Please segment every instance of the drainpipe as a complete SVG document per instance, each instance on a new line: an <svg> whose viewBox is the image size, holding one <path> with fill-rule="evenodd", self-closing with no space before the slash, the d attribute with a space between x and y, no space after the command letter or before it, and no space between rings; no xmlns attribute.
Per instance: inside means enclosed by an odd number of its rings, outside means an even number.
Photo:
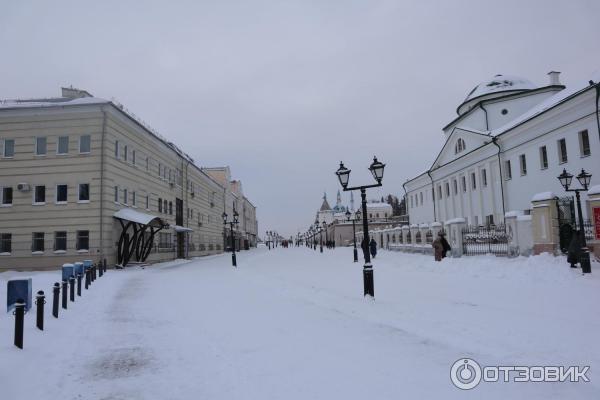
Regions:
<svg viewBox="0 0 600 400"><path fill-rule="evenodd" d="M497 137L492 137L492 142L498 149L497 157L498 159L499 172L500 176L499 176L501 188L502 210L502 218L505 223L505 201L504 194L503 181L504 179L502 169L501 161L500 157L501 149L498 143L497 142Z"/></svg>
<svg viewBox="0 0 600 400"><path fill-rule="evenodd" d="M104 176L105 154L105 149L106 123L106 114L105 107L102 105L101 109L103 116L102 128L101 139L101 152L100 156L101 161L100 172L100 239L100 258L104 260L104 248L103 243L104 239L103 230L104 204Z"/></svg>
<svg viewBox="0 0 600 400"><path fill-rule="evenodd" d="M408 207L408 201L407 192L405 186L406 182L402 184L403 190L404 188L405 195L404 199L405 205L405 210L407 215L409 216ZM407 222L410 224L410 216Z"/></svg>
<svg viewBox="0 0 600 400"><path fill-rule="evenodd" d="M599 137L600 139L600 115L599 111L600 91L600 83L596 83L595 85L596 95L596 100L595 104L596 108L596 116L598 132ZM590 85L594 84L594 83L591 79L590 81Z"/></svg>
<svg viewBox="0 0 600 400"><path fill-rule="evenodd" d="M432 194L433 204L434 218L434 222L437 222L436 211L436 204L435 191L434 182L430 172L432 171L428 169L427 173L430 178L432 185Z"/></svg>
<svg viewBox="0 0 600 400"><path fill-rule="evenodd" d="M479 107L484 111L485 117L486 127L486 131L490 130L489 129L488 114L486 109L484 108L482 103L479 103Z"/></svg>

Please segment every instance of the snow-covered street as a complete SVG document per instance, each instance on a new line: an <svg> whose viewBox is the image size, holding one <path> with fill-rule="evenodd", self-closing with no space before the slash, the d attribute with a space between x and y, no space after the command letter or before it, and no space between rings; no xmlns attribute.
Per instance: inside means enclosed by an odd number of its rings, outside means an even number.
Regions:
<svg viewBox="0 0 600 400"><path fill-rule="evenodd" d="M596 263L592 274L585 276L567 266L564 259L547 256L511 259L489 256L449 259L436 264L430 256L381 251L375 260L375 301L363 298L362 263L353 263L351 248L317 251L304 248L255 249L238 255L238 269L231 267L230 255L175 261L142 269L111 270L55 319L50 316L51 284L60 278L60 272L0 273L0 298L6 299L6 280L16 276L32 277L34 292L43 288L47 295L45 332L35 330L35 309L26 314L24 350L12 346L14 316L4 313L0 317L0 392L5 399L410 399L501 399L596 398L600 390L600 273ZM471 391L458 390L450 381L450 368L455 360L470 356L482 365L589 365L589 383L482 383Z"/></svg>

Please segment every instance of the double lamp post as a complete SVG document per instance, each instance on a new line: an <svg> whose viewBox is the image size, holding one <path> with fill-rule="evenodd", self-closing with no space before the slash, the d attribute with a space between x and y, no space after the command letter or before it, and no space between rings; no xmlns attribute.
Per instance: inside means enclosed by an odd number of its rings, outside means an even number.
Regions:
<svg viewBox="0 0 600 400"><path fill-rule="evenodd" d="M347 169L341 161L336 174L344 191L356 190L360 190L362 203L363 231L363 242L362 246L364 255L365 263L363 269L364 292L364 296L368 296L374 297L374 283L373 272L369 250L369 236L367 214L367 208L366 189L376 187L381 187L385 164L379 162L375 156L373 161L369 168L370 172L377 183L369 185L348 187L349 179L351 170Z"/></svg>
<svg viewBox="0 0 600 400"><path fill-rule="evenodd" d="M232 265L237 268L236 257L236 253L235 255L236 248L234 234L234 225L237 225L239 223L238 219L239 215L234 207L233 212L233 220L228 222L228 217L227 213L223 212L222 216L224 225L230 224L230 237L231 241L232 261Z"/></svg>

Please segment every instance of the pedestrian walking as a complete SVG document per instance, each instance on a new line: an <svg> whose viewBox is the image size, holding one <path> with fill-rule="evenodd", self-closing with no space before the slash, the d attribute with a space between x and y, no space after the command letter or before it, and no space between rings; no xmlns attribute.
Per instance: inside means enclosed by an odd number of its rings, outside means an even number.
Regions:
<svg viewBox="0 0 600 400"><path fill-rule="evenodd" d="M447 252L451 250L451 247L445 237L445 234L442 230L439 234L442 246L442 258L444 258L447 256Z"/></svg>
<svg viewBox="0 0 600 400"><path fill-rule="evenodd" d="M377 253L377 244L375 240L373 239L372 238L369 245L370 251L372 258L375 258Z"/></svg>

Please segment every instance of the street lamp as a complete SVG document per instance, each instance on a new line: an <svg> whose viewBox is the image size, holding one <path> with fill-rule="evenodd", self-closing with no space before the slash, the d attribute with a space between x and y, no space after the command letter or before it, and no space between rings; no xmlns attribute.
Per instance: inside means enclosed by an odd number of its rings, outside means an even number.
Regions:
<svg viewBox="0 0 600 400"><path fill-rule="evenodd" d="M580 247L580 264L583 273L591 273L591 268L589 250L586 243L584 225L580 196L581 191L587 192L591 179L592 174L586 173L583 168L580 174L576 177L583 189L571 189L569 188L572 182L573 175L567 172L564 168L562 174L557 177L566 192L576 192L576 198L578 211Z"/></svg>
<svg viewBox="0 0 600 400"><path fill-rule="evenodd" d="M233 220L228 222L228 216L226 212L223 212L222 216L225 227L228 223L230 226L231 240L232 262L233 267L237 267L235 250L236 246L235 247L234 229L234 225L237 225L239 223L238 219L239 215L235 209L234 207L233 212Z"/></svg>
<svg viewBox="0 0 600 400"><path fill-rule="evenodd" d="M326 247L329 248L328 232L327 228L327 224L324 220L322 223L322 224L325 231L325 239Z"/></svg>
<svg viewBox="0 0 600 400"><path fill-rule="evenodd" d="M376 187L382 186L382 181L384 172L385 164L379 162L375 156L368 169L377 183L370 185L352 187L348 187L349 179L351 170L347 169L340 161L340 166L336 172L340 183L344 191L360 190L361 194L362 204L363 230L364 234L363 243L365 243L363 250L365 262L363 269L364 295L374 296L374 283L373 272L368 245L369 245L369 240L367 214L366 189Z"/></svg>
<svg viewBox="0 0 600 400"><path fill-rule="evenodd" d="M347 221L352 221L353 233L353 246L354 262L358 262L358 255L356 243L355 222L360 219L360 215L361 215L360 211L356 211L353 218L352 219L352 214L348 209L345 214L347 219Z"/></svg>

